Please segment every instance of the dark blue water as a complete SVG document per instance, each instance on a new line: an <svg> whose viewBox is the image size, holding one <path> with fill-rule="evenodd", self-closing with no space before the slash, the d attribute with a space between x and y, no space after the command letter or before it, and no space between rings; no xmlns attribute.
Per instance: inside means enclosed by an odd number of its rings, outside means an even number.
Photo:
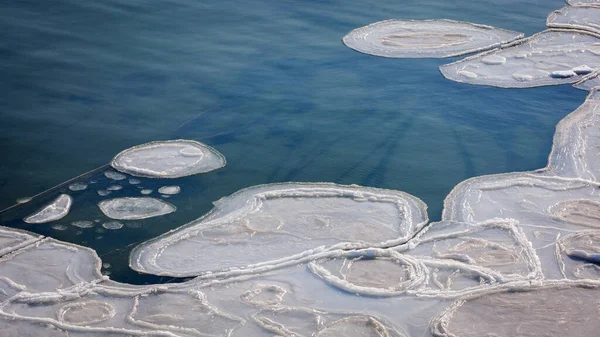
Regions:
<svg viewBox="0 0 600 337"><path fill-rule="evenodd" d="M556 123L583 102L586 93L566 86L519 90L478 87L446 81L436 67L454 60L410 60L377 58L352 51L341 44L341 37L354 28L388 18L430 19L445 18L487 24L531 34L544 30L546 14L565 5L562 0L400 1L297 1L275 0L253 1L116 1L53 0L49 1L8 1L0 5L0 209L11 206L17 198L35 194L109 162L116 153L130 146L154 140L182 138L199 140L216 148L228 158L227 167L216 172L167 182L155 181L156 188L167 183L181 185L184 192L172 199L179 211L159 219L149 219L141 229L125 228L119 233L52 231L50 225L24 225L19 218L60 193L60 188L16 212L7 212L0 217L0 224L24 228L63 240L88 245L113 264L113 278L140 283L148 280L127 271L126 262L130 244L156 236L204 214L215 200L250 185L286 181L328 181L404 190L427 202L432 220L439 219L444 197L460 180L479 175L544 167ZM93 189L87 197L75 197L78 209L61 223L99 218ZM132 186L123 195L136 193Z"/></svg>

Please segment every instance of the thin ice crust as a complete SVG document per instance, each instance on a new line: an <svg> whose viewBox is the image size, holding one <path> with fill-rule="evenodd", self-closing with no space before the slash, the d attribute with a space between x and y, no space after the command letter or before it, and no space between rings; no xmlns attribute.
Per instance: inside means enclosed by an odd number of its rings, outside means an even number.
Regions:
<svg viewBox="0 0 600 337"><path fill-rule="evenodd" d="M172 140L168 141L160 141L152 142L132 147L121 152L111 161L111 166L121 172L140 177L155 178L177 178L196 174L209 172L225 166L226 162L225 157L216 150L209 146L199 142L188 140Z"/></svg>
<svg viewBox="0 0 600 337"><path fill-rule="evenodd" d="M39 210L35 213L23 219L27 223L34 224L38 224L50 222L58 220L66 216L69 212L73 201L72 197L66 194L62 194L49 204L45 206Z"/></svg>
<svg viewBox="0 0 600 337"><path fill-rule="evenodd" d="M517 41L505 47L469 57L456 62L440 66L441 73L448 79L453 81L477 85L484 85L507 88L523 88L574 83L600 66L600 36L589 32L578 30L550 29L524 39Z"/></svg>
<svg viewBox="0 0 600 337"><path fill-rule="evenodd" d="M11 289L24 290L31 292L52 292L58 289L65 289L79 284L101 279L100 268L100 260L95 251L88 248L67 243L49 238L45 238L34 242L0 258L0 279L7 282L8 287L0 287L0 293L7 292Z"/></svg>
<svg viewBox="0 0 600 337"><path fill-rule="evenodd" d="M596 34L600 34L600 7L596 8L584 7L574 7L568 6L558 10L554 11L548 16L546 24L549 28L553 28L576 29L589 31Z"/></svg>
<svg viewBox="0 0 600 337"><path fill-rule="evenodd" d="M393 58L441 58L465 55L471 53L487 50L518 39L523 37L522 33L505 30L489 26L450 20L401 20L393 19L378 22L353 30L343 38L343 42L346 46L362 53L378 56Z"/></svg>
<svg viewBox="0 0 600 337"><path fill-rule="evenodd" d="M328 183L287 183L256 186L242 190L215 203L215 208L205 216L182 227L138 246L131 252L130 265L134 270L158 275L185 276L196 276L236 268L251 270L256 267L270 264L275 265L306 257L335 248L353 249L371 247L385 247L404 243L417 233L427 221L426 206L421 200L402 192L364 187L339 185Z"/></svg>

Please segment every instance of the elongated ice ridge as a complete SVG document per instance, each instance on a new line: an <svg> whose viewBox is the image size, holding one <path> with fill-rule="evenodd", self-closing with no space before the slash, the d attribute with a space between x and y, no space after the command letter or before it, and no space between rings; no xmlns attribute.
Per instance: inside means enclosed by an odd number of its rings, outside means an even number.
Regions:
<svg viewBox="0 0 600 337"><path fill-rule="evenodd" d="M196 276L212 272L234 268L250 269L272 263L282 263L328 250L341 248L350 249L373 247L386 247L404 243L416 234L427 223L426 206L421 200L402 192L355 186L346 186L327 183L286 183L257 186L245 189L214 203L215 207L210 213L182 227L136 247L132 253L130 260L131 267L137 271L160 275L183 276Z"/></svg>
<svg viewBox="0 0 600 337"><path fill-rule="evenodd" d="M117 154L111 162L112 167L122 172L136 176L151 178L175 178L213 171L226 165L225 157L216 150L209 146L199 142L188 140L170 140L168 141L156 141L132 147Z"/></svg>
<svg viewBox="0 0 600 337"><path fill-rule="evenodd" d="M58 220L66 216L70 209L73 202L72 197L66 194L62 194L49 204L45 206L39 210L35 213L23 219L24 222L32 224L38 224L45 223Z"/></svg>
<svg viewBox="0 0 600 337"><path fill-rule="evenodd" d="M479 54L448 64L439 67L444 77L453 81L478 85L484 85L507 88L523 88L571 83L577 82L585 75L600 68L600 35L585 31L570 29L550 29L524 39L519 40L504 47ZM501 64L491 63L485 60L503 58L505 62Z"/></svg>
<svg viewBox="0 0 600 337"><path fill-rule="evenodd" d="M451 223L437 224L420 239L420 254L408 255L392 249L336 250L330 259L317 259L308 266L293 264L281 269L222 279L197 279L177 284L135 286L113 282L99 274L100 258L89 249L45 238L0 259L0 301L0 326L3 336L20 337L29 334L44 336L165 336L174 337L207 336L255 337L264 336L381 336L394 337L427 336L430 330L434 336L475 336L482 331L505 337L517 335L536 336L543 330L547 336L564 336L567 330L586 337L599 327L595 317L596 295L600 282L588 279L570 280L516 279L503 283L487 277L486 271L448 254L465 253L470 259L519 268L509 253L494 254L498 246L520 237L516 232L501 238L490 232L515 226L514 220L484 223L480 231L479 225ZM595 251L595 245L589 245L584 235L561 239L566 252ZM440 254L430 259L419 256L432 248ZM583 269L579 275L588 275L593 269ZM334 291L331 284L347 291ZM476 245L465 246L456 239ZM444 265L435 259L450 261ZM480 243L492 240L486 247Z"/></svg>
<svg viewBox="0 0 600 337"><path fill-rule="evenodd" d="M547 19L547 26L550 28L555 28L576 29L588 31L593 33L600 34L600 7L596 8L584 7L575 7L567 6L563 8L555 11L550 14Z"/></svg>
<svg viewBox="0 0 600 337"><path fill-rule="evenodd" d="M591 90L584 103L573 112L560 121L556 127L551 154L550 153L548 166L545 170L547 174L573 178L579 178L594 181L600 181L600 157L597 150L600 146L600 123L600 88Z"/></svg>
<svg viewBox="0 0 600 337"><path fill-rule="evenodd" d="M593 336L600 327L597 310L597 302L598 286L575 285L571 286L557 284L552 286L540 287L531 287L523 291L516 292L506 291L485 294L456 302L440 315L433 320L431 331L435 337L450 337L459 336L463 337L480 336L483 331L489 336L505 337L514 336L533 337L542 335L551 336Z"/></svg>
<svg viewBox="0 0 600 337"><path fill-rule="evenodd" d="M522 37L522 33L505 30L489 26L450 20L406 20L392 19L378 22L353 30L344 37L343 41L346 46L362 53L378 56L396 58L440 58L458 56L494 48Z"/></svg>
<svg viewBox="0 0 600 337"><path fill-rule="evenodd" d="M48 238L40 238L32 235L28 245L24 245L0 258L0 278L6 282L9 287L0 287L0 294L7 294L15 290L31 292L54 292L60 289L65 289L80 284L98 280L102 277L100 273L100 261L95 252L91 249L62 242ZM3 232L8 229L0 228Z"/></svg>

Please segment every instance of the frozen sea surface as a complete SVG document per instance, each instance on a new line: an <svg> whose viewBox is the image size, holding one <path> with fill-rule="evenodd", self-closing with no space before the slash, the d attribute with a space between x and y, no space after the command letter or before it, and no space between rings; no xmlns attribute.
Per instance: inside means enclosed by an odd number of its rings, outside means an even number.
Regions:
<svg viewBox="0 0 600 337"><path fill-rule="evenodd" d="M586 92L567 86L519 90L480 87L444 80L436 67L455 60L391 60L355 53L344 46L339 39L353 29L389 18L420 19L444 18L478 23L533 34L544 30L547 14L566 5L561 1L489 1L454 3L443 1L325 1L300 5L286 1L259 1L250 6L240 1L199 2L193 1L129 3L112 0L95 4L61 0L51 4L23 1L0 8L0 68L7 79L0 84L1 209L11 206L21 196L37 196L0 214L0 225L31 230L38 234L0 229L0 300L0 328L11 336L26 331L33 335L74 336L162 335L297 336L430 336L475 336L482 331L498 336L565 335L565 329L584 336L600 329L597 317L599 197L595 149L598 96L594 91L584 104ZM227 156L228 165L221 170L170 180L118 174L106 165L119 151L157 139L192 139L206 144ZM328 181L361 190L352 184L405 192L414 207L424 200L433 223L407 244L400 244L428 220L424 206L415 211L369 196L297 195L300 184L284 197L253 198L266 185L292 181ZM159 266L153 273L178 276L204 274L194 280L137 274L128 267L130 251L138 242L155 243L169 238L190 255L179 259L161 244L141 262ZM67 193L73 197L72 206L59 221L30 224L22 221ZM117 199L153 200L153 204L119 203L108 209L128 216L117 225L98 206ZM141 193L174 184L183 188L167 200L145 198ZM552 81L570 82L584 66L565 63ZM481 61L491 68L509 64L501 54ZM140 212L161 213L171 202L178 211L151 218L139 217ZM342 227L352 213L369 226ZM72 183L87 183L86 190L69 191ZM195 157L195 152L183 151L182 156Z"/></svg>

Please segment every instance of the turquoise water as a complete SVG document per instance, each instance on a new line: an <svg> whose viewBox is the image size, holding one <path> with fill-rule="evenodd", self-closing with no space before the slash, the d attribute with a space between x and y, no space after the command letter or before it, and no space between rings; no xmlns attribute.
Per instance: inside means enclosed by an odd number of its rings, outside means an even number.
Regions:
<svg viewBox="0 0 600 337"><path fill-rule="evenodd" d="M157 281L128 271L126 263L131 244L146 240L198 217L211 208L211 202L251 185L287 181L327 181L403 190L426 201L432 221L440 217L444 197L460 180L479 175L539 168L545 165L556 123L584 101L586 93L567 86L514 90L472 86L446 81L436 67L457 59L431 60L383 59L353 52L341 43L342 36L352 29L387 18L429 19L444 18L476 22L532 34L544 29L547 13L566 5L560 0L486 0L474 2L431 0L409 1L274 1L54 1L50 2L20 1L0 5L0 132L0 209L12 206L17 198L35 194L109 162L116 153L131 146L154 140L184 138L202 141L224 154L229 162L223 170L171 181L144 181L144 187L157 188L166 184L179 184L184 191L170 200L179 208L175 214L144 221L142 228L127 228L114 232L98 233L95 229L80 233L72 226L66 231L54 231L50 225L25 225L20 219L67 188L58 189L29 204L0 215L0 224L18 227L94 248L112 267L113 279L138 283ZM96 187L75 197L73 213L57 223L98 219ZM127 186L119 196L139 194L135 186ZM84 179L98 179L98 185L109 184L99 172Z"/></svg>

